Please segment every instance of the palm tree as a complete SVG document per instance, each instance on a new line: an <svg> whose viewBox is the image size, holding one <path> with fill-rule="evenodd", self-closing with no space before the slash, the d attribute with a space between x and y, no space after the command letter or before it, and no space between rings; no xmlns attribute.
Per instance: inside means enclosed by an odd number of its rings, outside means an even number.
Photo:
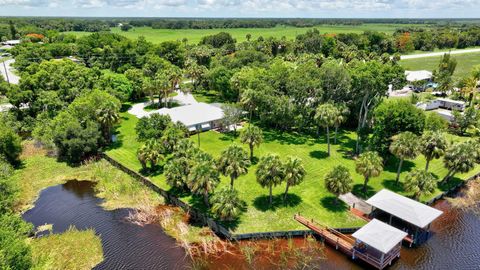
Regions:
<svg viewBox="0 0 480 270"><path fill-rule="evenodd" d="M141 164L143 170L147 169L147 163L148 159L147 154L147 149L145 145L142 145L137 151L137 158Z"/></svg>
<svg viewBox="0 0 480 270"><path fill-rule="evenodd" d="M383 170L383 159L379 156L377 152L372 151L368 151L359 155L359 156L355 162L356 168L356 172L364 176L364 180L363 191L365 195L367 191L367 185L370 178L378 176Z"/></svg>
<svg viewBox="0 0 480 270"><path fill-rule="evenodd" d="M289 156L291 157L287 157L287 161L283 164L284 170L284 181L286 181L286 188L284 196L284 201L286 201L288 192L290 186L294 186L299 184L304 180L306 173L306 172L302 164L302 160L298 158Z"/></svg>
<svg viewBox="0 0 480 270"><path fill-rule="evenodd" d="M393 140L390 146L390 152L394 155L399 159L398 170L397 168L396 184L398 184L399 179L404 159L415 159L418 154L419 146L419 141L417 136L411 132L403 132L393 137Z"/></svg>
<svg viewBox="0 0 480 270"><path fill-rule="evenodd" d="M263 141L263 133L261 129L251 124L248 125L248 126L244 128L241 132L240 137L241 142L249 145L250 153L250 159L253 160L253 150L255 146L258 147Z"/></svg>
<svg viewBox="0 0 480 270"><path fill-rule="evenodd" d="M211 199L212 206L211 211L215 216L221 220L225 221L229 221L233 220L239 216L242 210L242 203L240 199L236 190L229 188L222 188L222 189L214 193Z"/></svg>
<svg viewBox="0 0 480 270"><path fill-rule="evenodd" d="M146 76L142 83L142 90L144 94L149 96L150 100L151 103L154 104L154 96L156 89L157 91L157 86L154 80Z"/></svg>
<svg viewBox="0 0 480 270"><path fill-rule="evenodd" d="M464 82L464 86L461 89L461 93L466 97L464 98L468 98L469 102L469 106L471 106L476 92L477 92L477 85L478 80L473 76L470 76L466 78Z"/></svg>
<svg viewBox="0 0 480 270"><path fill-rule="evenodd" d="M475 167L477 161L478 155L478 150L479 144L472 140L467 141L458 143L452 145L446 150L444 160L444 165L448 170L447 174L442 181L444 183L448 182L456 173L467 173Z"/></svg>
<svg viewBox="0 0 480 270"><path fill-rule="evenodd" d="M212 158L207 154L203 152L199 152L196 156L195 160L188 177L188 185L190 189L194 194L203 195L205 205L209 208L209 195L215 188L219 182L219 173Z"/></svg>
<svg viewBox="0 0 480 270"><path fill-rule="evenodd" d="M281 161L279 156L275 154L268 154L260 159L259 164L257 168L256 173L257 182L263 187L269 187L269 201L270 207L272 204L272 188L282 182L284 178L284 174L283 165Z"/></svg>
<svg viewBox="0 0 480 270"><path fill-rule="evenodd" d="M335 195L335 202L334 200L335 206L338 202L339 195L347 193L351 191L352 187L353 181L348 168L342 165L339 165L335 167L334 166L333 170L328 173L325 178L325 186L327 190Z"/></svg>
<svg viewBox="0 0 480 270"><path fill-rule="evenodd" d="M174 153L174 158L178 158L185 157L190 159L196 155L200 150L199 149L190 139L186 138L187 139L182 139L175 144L173 155Z"/></svg>
<svg viewBox="0 0 480 270"><path fill-rule="evenodd" d="M200 65L195 60L191 60L186 62L186 74L192 81L193 86L193 90L196 90L199 82L204 75L206 74L207 70L206 66Z"/></svg>
<svg viewBox="0 0 480 270"><path fill-rule="evenodd" d="M169 96L171 92L170 83L170 74L171 70L168 68L161 70L155 74L154 80L152 81L157 91L158 90L159 91L158 95L159 97L159 101L158 105L160 108L163 100L164 102L164 107L167 107L168 97Z"/></svg>
<svg viewBox="0 0 480 270"><path fill-rule="evenodd" d="M230 183L232 190L234 185L234 181L240 176L246 174L248 171L248 166L250 165L250 161L247 152L241 147L235 144L233 144L223 151L217 163L218 168L223 175L229 176L231 181Z"/></svg>
<svg viewBox="0 0 480 270"><path fill-rule="evenodd" d="M342 123L343 124L347 119L347 115L348 116L350 112L348 107L344 104L343 103L336 106L339 113L335 115L334 121L335 131L334 140L334 144L337 144L337 141L338 129Z"/></svg>
<svg viewBox="0 0 480 270"><path fill-rule="evenodd" d="M101 125L104 137L107 142L111 142L111 128L116 124L117 124L120 118L119 114L118 113L119 109L113 102L109 104L110 106L96 110L96 115L97 119L100 124Z"/></svg>
<svg viewBox="0 0 480 270"><path fill-rule="evenodd" d="M190 160L184 157L180 158L176 158L169 160L165 166L164 170L164 174L166 179L167 184L168 184L172 187L180 188L185 189L187 186L188 180L188 176L190 172Z"/></svg>
<svg viewBox="0 0 480 270"><path fill-rule="evenodd" d="M252 118L253 112L255 108L255 92L253 89L249 88L248 88L243 91L242 92L240 98L240 103L244 108L248 110L249 114L249 119L251 122Z"/></svg>
<svg viewBox="0 0 480 270"><path fill-rule="evenodd" d="M319 106L316 110L315 118L319 125L325 128L326 128L327 133L328 155L329 157L330 155L330 136L329 127L331 127L335 125L335 121L336 117L340 114L338 110L333 104L327 103Z"/></svg>
<svg viewBox="0 0 480 270"><path fill-rule="evenodd" d="M171 123L165 130L162 137L161 136L160 140L164 149L166 153L171 153L174 151L175 147L179 141L187 137L188 131L182 123L178 122L176 123Z"/></svg>
<svg viewBox="0 0 480 270"><path fill-rule="evenodd" d="M432 194L435 190L436 184L436 180L432 173L423 170L415 169L407 174L405 178L405 190L410 192L414 192L414 199L419 201L420 196L424 194Z"/></svg>
<svg viewBox="0 0 480 270"><path fill-rule="evenodd" d="M158 162L158 161L163 160L162 149L160 144L154 139L150 139L144 144L145 150L144 148L146 160L150 163L151 168L153 169Z"/></svg>
<svg viewBox="0 0 480 270"><path fill-rule="evenodd" d="M429 164L431 160L439 158L445 154L445 151L448 145L447 141L445 137L442 133L433 131L425 131L422 135L420 139L420 152L424 155L426 160L426 164L425 171L428 171Z"/></svg>

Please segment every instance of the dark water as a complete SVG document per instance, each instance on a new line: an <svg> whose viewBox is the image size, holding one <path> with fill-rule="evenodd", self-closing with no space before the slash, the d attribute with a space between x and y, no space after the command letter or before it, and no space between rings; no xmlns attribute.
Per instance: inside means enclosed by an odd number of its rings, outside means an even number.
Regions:
<svg viewBox="0 0 480 270"><path fill-rule="evenodd" d="M34 208L25 213L23 218L37 226L45 224L53 224L54 234L63 232L73 225L79 230L93 228L101 238L104 255L104 261L97 265L94 269L185 269L188 264L184 250L176 245L175 240L166 235L159 226L153 225L139 226L128 222L124 219L128 215L129 209L122 209L108 212L98 205L103 201L94 196L93 183L86 181L70 181L65 184L48 188L41 192L40 196L36 203Z"/></svg>
<svg viewBox="0 0 480 270"><path fill-rule="evenodd" d="M159 226L149 225L143 227L132 224L125 220L129 210L125 209L113 211L106 211L99 206L101 199L95 197L92 182L84 182L70 181L64 185L55 186L47 189L42 192L34 208L24 214L24 219L36 225L53 224L55 233L63 232L72 224L79 229L94 228L102 240L105 260L95 268L100 269L183 269L189 267L189 262L185 257L185 251L178 247L173 239L167 236ZM432 224L433 236L426 244L418 248L402 248L401 257L388 269L441 269L450 270L459 269L463 270L480 269L480 218L472 212L455 209L450 206L448 202L443 200L438 202L435 207L443 211L443 215ZM324 251L326 259L317 264L315 269L363 269L368 266L358 264L346 256L327 245ZM210 258L208 264L210 269L249 269L238 246L232 252ZM279 269L275 263L278 259L271 255L261 255L257 260L256 269ZM276 246L287 245L287 240L277 240ZM271 244L268 240L263 240L259 243L267 246ZM296 245L301 245L303 239L296 239Z"/></svg>

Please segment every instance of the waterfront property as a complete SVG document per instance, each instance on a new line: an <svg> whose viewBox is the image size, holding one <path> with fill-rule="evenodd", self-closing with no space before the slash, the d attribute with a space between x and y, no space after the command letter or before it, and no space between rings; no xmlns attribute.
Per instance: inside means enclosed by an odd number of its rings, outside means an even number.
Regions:
<svg viewBox="0 0 480 270"><path fill-rule="evenodd" d="M391 225L409 234L414 244L418 245L423 243L430 237L430 224L444 212L431 207L386 189L383 189L366 201L366 202L373 207L369 217L374 217L386 222Z"/></svg>

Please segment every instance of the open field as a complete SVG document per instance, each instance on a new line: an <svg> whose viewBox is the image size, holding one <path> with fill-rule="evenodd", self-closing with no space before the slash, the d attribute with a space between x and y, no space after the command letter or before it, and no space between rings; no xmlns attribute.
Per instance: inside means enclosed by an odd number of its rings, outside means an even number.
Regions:
<svg viewBox="0 0 480 270"><path fill-rule="evenodd" d="M464 54L452 55L452 57L456 59L458 64L457 65L454 75L455 78L460 78L466 75L471 71L472 67L476 65L480 65L480 51L475 53L468 53ZM400 63L406 70L427 70L432 71L437 68L441 58L441 57L430 57L410 59L401 60Z"/></svg>
<svg viewBox="0 0 480 270"><path fill-rule="evenodd" d="M293 220L293 215L299 212L305 216L335 227L351 227L360 225L364 222L349 215L347 206L343 205L336 206L332 205L333 197L324 187L324 177L334 166L342 164L348 167L354 179L354 192L359 195L364 178L355 172L354 161L350 154L355 144L355 133L346 130L339 136L339 145L332 145L332 157L326 157L327 147L324 134L319 139L299 134L281 133L274 131L264 131L265 141L255 152L255 157L260 157L268 153L277 153L284 159L289 155L298 156L303 160L307 175L305 180L301 185L290 188L288 204L283 206L281 199L285 188L284 184L273 189L274 201L273 209L268 207L268 189L262 189L256 181L255 174L256 165L250 166L248 174L236 180L235 187L247 205L247 210L242 215L237 223L227 225L237 233L283 230L303 229L300 225ZM134 127L138 120L132 115L126 113L122 115L123 122L118 129L119 141L115 148L108 150L107 154L118 161L134 170L139 171L141 166L136 157L136 151L141 144L136 141ZM230 134L223 134L213 131L201 133L201 148L216 157L233 142L239 143L239 139ZM397 162L392 159L387 165L384 172L378 177L371 179L369 183L369 196L384 187L403 194L412 195L404 192L402 187L394 185ZM430 165L430 170L440 179L448 173L443 166L442 160L433 160ZM406 172L416 167L425 168L425 159L421 156L412 162L405 162L401 179L405 176ZM157 184L164 189L169 189L162 174L148 176ZM200 198L186 195L182 198L191 204L203 208ZM449 184L456 184L461 178L465 178L479 171L478 167L467 175L459 175ZM441 186L430 196L421 198L427 200L447 189L447 186ZM229 180L223 176L221 186L229 185ZM462 140L466 138L449 136L450 140ZM197 135L190 137L196 143Z"/></svg>
<svg viewBox="0 0 480 270"><path fill-rule="evenodd" d="M136 39L140 36L144 36L149 42L158 43L165 41L173 41L177 40L181 41L183 38L187 38L189 43L198 43L203 36L215 34L223 31L229 33L240 42L246 40L246 35L251 34L253 39L263 36L264 38L271 37L280 38L284 36L288 39L294 39L296 35L304 33L310 29L316 28L322 33L362 33L367 30L378 31L388 33L393 33L398 28L402 27L415 26L419 27L418 25L398 24L373 24L352 25L319 25L314 27L304 28L284 26L279 26L272 28L241 28L219 29L155 29L148 27L140 27L134 28L127 32L123 32L117 27L111 28L111 32L120 34L132 39ZM89 34L88 32L68 32L81 36Z"/></svg>

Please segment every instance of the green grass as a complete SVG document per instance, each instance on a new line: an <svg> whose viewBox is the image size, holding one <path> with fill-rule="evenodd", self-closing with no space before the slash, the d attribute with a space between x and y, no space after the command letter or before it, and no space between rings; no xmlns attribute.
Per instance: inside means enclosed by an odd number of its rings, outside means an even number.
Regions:
<svg viewBox="0 0 480 270"><path fill-rule="evenodd" d="M72 228L61 234L52 234L48 236L35 239L31 241L32 251L32 255L35 267L34 269L61 269L84 270L91 269L103 260L103 252L100 237L95 235L94 230L79 231L74 228Z"/></svg>
<svg viewBox="0 0 480 270"><path fill-rule="evenodd" d="M451 55L453 56L451 57L456 59L458 64L457 65L454 75L457 79L469 74L471 71L473 66L480 65L480 53L468 53L464 54ZM413 59L409 59L401 60L400 63L406 70L428 70L433 71L434 69L438 69L438 65L442 56L438 56L436 57L429 57Z"/></svg>
<svg viewBox="0 0 480 270"><path fill-rule="evenodd" d="M246 202L247 209L236 223L225 224L237 233L302 229L300 225L293 220L293 215L299 212L308 217L333 227L348 227L361 225L363 222L349 215L347 207L343 205L335 207L332 203L333 198L324 187L324 176L335 166L341 164L348 167L354 179L354 192L359 194L364 179L355 172L354 161L350 154L355 144L355 134L347 130L340 135L338 145L332 145L332 157L326 157L327 146L323 134L319 139L299 134L282 133L274 131L265 131L265 141L255 152L255 157L260 157L268 153L277 153L283 158L289 155L298 156L303 160L307 175L305 180L301 185L291 188L289 202L286 206L279 201L284 190L284 185L274 188L275 203L273 208L267 207L268 190L262 188L256 183L255 174L256 164L249 168L249 173L236 180L235 187L241 195L241 199ZM120 142L115 148L108 151L108 155L134 170L138 171L142 168L135 155L140 143L136 142L134 127L138 119L125 113L122 117L123 121L118 129ZM239 143L238 139L230 135L210 131L201 134L201 148L216 157L233 142ZM405 195L411 195L403 191L402 187L394 185L397 162L393 160L387 164L384 172L378 177L370 179L368 196L383 188L387 188ZM438 178L442 178L447 172L443 165L442 160L433 160L430 165L430 169ZM424 168L425 159L421 156L412 162L405 162L401 180L413 167ZM149 175L156 184L165 189L169 189L162 174ZM184 195L183 199L193 205L202 208L201 199ZM457 184L461 178L465 178L479 171L478 167L469 174L459 175L449 185ZM447 189L450 186L440 186L433 195L421 197L422 200L427 200ZM221 187L229 184L229 179L222 177ZM449 135L449 139L453 141L467 139ZM191 139L196 142L198 136L194 135Z"/></svg>
<svg viewBox="0 0 480 270"><path fill-rule="evenodd" d="M177 40L181 41L183 38L187 38L189 43L198 43L203 36L215 34L223 31L229 33L240 42L246 40L246 35L251 33L252 39L256 39L261 36L265 38L270 37L280 38L284 36L288 39L294 39L296 35L304 33L310 29L316 28L322 33L362 33L368 30L383 32L391 34L398 28L412 26L407 24L373 24L352 25L319 25L314 27L304 28L284 26L279 26L272 28L242 28L220 29L154 29L150 27L136 27L127 32L123 32L117 27L111 28L111 32L120 34L132 39L136 39L140 36L144 36L149 42L158 43L165 41L173 41ZM82 36L89 34L88 32L67 32Z"/></svg>
<svg viewBox="0 0 480 270"><path fill-rule="evenodd" d="M196 91L191 94L195 97L194 98L199 102L208 103L222 103L226 101L220 96L218 92L213 90L207 91L208 90L204 90L202 91Z"/></svg>

